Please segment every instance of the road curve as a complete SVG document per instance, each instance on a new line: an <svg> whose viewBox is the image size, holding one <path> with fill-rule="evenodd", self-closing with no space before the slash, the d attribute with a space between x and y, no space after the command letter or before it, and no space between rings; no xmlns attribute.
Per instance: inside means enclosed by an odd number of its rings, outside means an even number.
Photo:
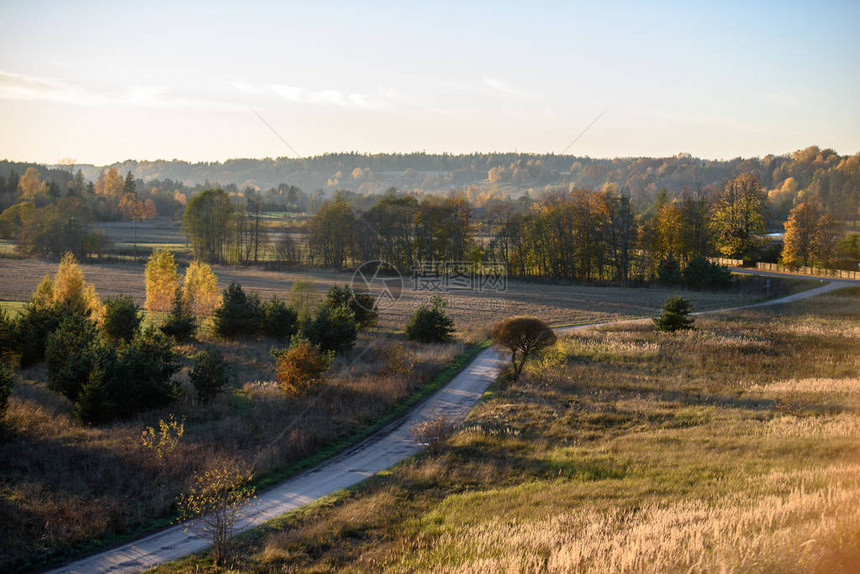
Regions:
<svg viewBox="0 0 860 574"><path fill-rule="evenodd" d="M496 349L488 348L481 353L447 385L403 419L387 433L381 433L373 439L366 441L318 466L260 494L255 505L250 506L243 512L237 527L237 532L249 529L318 499L358 483L417 453L421 448L410 436L410 426L440 414L452 421L462 421L494 379L506 361ZM56 569L51 573L88 573L99 572L122 573L138 572L204 549L209 545L207 541L187 532L180 526L174 526ZM806 298L858 283L857 281L831 280L828 284L779 299L742 307L702 312L696 314L706 314L778 304ZM650 321L646 318L559 328L559 333L615 323Z"/></svg>

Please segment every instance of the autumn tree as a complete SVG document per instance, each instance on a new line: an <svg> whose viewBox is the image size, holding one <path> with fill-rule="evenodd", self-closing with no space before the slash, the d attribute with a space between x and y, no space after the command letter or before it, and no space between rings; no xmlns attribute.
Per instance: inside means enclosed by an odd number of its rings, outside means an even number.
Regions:
<svg viewBox="0 0 860 574"><path fill-rule="evenodd" d="M102 172L103 178L101 174L96 183L96 193L111 198L120 198L123 192L126 183L116 168L111 167L106 172Z"/></svg>
<svg viewBox="0 0 860 574"><path fill-rule="evenodd" d="M542 348L553 344L556 340L556 336L552 329L543 321L537 317L523 316L516 316L504 320L494 326L491 335L495 342L511 350L511 362L516 376L521 373L527 359Z"/></svg>
<svg viewBox="0 0 860 574"><path fill-rule="evenodd" d="M722 192L716 199L712 208L711 229L714 235L714 243L719 252L728 257L741 258L751 252L760 243L757 235L764 232L764 204L765 196L757 177L749 173L743 173L727 181Z"/></svg>
<svg viewBox="0 0 860 574"><path fill-rule="evenodd" d="M72 253L66 253L61 262L51 284L41 287L44 291L49 292L53 303L62 305L72 312L87 315L96 322L100 322L104 314L104 307L93 285L85 281L84 275Z"/></svg>
<svg viewBox="0 0 860 574"><path fill-rule="evenodd" d="M128 220L132 220L136 222L143 219L144 211L143 201L142 203L134 193L127 193L121 197L117 205L117 209L122 217Z"/></svg>
<svg viewBox="0 0 860 574"><path fill-rule="evenodd" d="M276 379L283 390L288 393L298 395L306 393L323 380L324 373L328 369L334 358L334 351L322 351L319 346L300 336L294 336L289 348L284 350L273 349L272 354L276 360Z"/></svg>
<svg viewBox="0 0 860 574"><path fill-rule="evenodd" d="M212 271L208 264L196 260L191 262L186 270L181 292L183 303L195 316L197 325L201 325L204 318L210 316L221 300L218 290L217 277Z"/></svg>
<svg viewBox="0 0 860 574"><path fill-rule="evenodd" d="M153 252L148 261L145 269L146 291L145 307L148 311L162 314L170 310L173 298L179 286L179 280L174 255L169 249L158 249Z"/></svg>
<svg viewBox="0 0 860 574"><path fill-rule="evenodd" d="M662 207L657 215L657 242L660 259L674 259L680 262L684 262L683 243L683 216L681 208L677 205L672 203L667 203Z"/></svg>
<svg viewBox="0 0 860 574"><path fill-rule="evenodd" d="M20 197L21 201L30 201L36 203L42 203L46 200L48 189L48 184L43 181L37 169L33 167L29 167L22 178L18 181L18 189L20 193Z"/></svg>
<svg viewBox="0 0 860 574"><path fill-rule="evenodd" d="M254 488L249 485L250 473L240 471L233 464L194 474L191 486L177 498L177 507L185 529L211 542L213 560L216 566L223 565L227 557L227 542L232 535L240 512L254 497Z"/></svg>
<svg viewBox="0 0 860 574"><path fill-rule="evenodd" d="M794 207L789 213L788 218L784 224L785 232L781 257L782 264L792 267L797 267L810 264L812 259L812 244L821 214L819 209L812 202L803 202Z"/></svg>
<svg viewBox="0 0 860 574"><path fill-rule="evenodd" d="M144 202L143 207L143 220L155 218L158 212L155 203L151 198L147 198Z"/></svg>
<svg viewBox="0 0 860 574"><path fill-rule="evenodd" d="M832 263L836 255L840 233L839 226L832 212L826 211L818 220L811 244L813 263L823 267L829 267Z"/></svg>
<svg viewBox="0 0 860 574"><path fill-rule="evenodd" d="M135 260L137 260L137 236L138 222L146 218L146 211L143 203L138 198L134 190L135 188L133 180L127 178L125 188L127 190L120 199L117 206L119 212L125 219L134 221L133 247ZM129 178L132 173L129 172Z"/></svg>

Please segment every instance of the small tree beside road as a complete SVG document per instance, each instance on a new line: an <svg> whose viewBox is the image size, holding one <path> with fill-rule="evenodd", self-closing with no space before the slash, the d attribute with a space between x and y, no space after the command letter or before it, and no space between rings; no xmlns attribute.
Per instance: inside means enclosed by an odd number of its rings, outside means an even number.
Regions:
<svg viewBox="0 0 860 574"><path fill-rule="evenodd" d="M190 487L177 499L180 519L186 530L212 542L212 554L215 565L223 565L227 557L227 542L232 535L241 509L254 499L254 488L248 485L250 478L249 474L233 467L222 467L195 474Z"/></svg>
<svg viewBox="0 0 860 574"><path fill-rule="evenodd" d="M516 316L504 320L496 325L493 329L491 335L495 342L511 350L511 362L516 376L520 375L527 359L537 351L556 342L556 335L548 325L538 318L527 316Z"/></svg>

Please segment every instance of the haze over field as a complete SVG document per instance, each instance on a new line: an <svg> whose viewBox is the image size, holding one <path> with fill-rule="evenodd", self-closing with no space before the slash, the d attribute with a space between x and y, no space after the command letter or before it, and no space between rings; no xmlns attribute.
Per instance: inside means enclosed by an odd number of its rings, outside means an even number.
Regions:
<svg viewBox="0 0 860 574"><path fill-rule="evenodd" d="M239 157L311 156L333 151L408 152L524 151L597 157L674 155L682 151L708 159L790 152L815 143L848 155L860 149L860 75L856 74L860 41L856 32L860 5L850 1L722 3L706 6L672 1L653 7L625 1L608 6L586 2L393 4L389 3L148 3L130 6L103 2L6 2L0 8L4 29L0 43L0 158L52 164L64 157L99 165L130 159L222 160ZM576 143L569 145L597 118Z"/></svg>

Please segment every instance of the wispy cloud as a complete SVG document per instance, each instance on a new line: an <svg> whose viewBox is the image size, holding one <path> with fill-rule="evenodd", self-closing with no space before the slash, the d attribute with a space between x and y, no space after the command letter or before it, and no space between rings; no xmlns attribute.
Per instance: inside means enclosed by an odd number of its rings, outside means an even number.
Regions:
<svg viewBox="0 0 860 574"><path fill-rule="evenodd" d="M345 108L375 110L389 109L393 106L387 98L358 93L350 93L331 88L314 90L301 87L282 85L270 85L271 91L283 99L293 103L313 105L325 105Z"/></svg>
<svg viewBox="0 0 860 574"><path fill-rule="evenodd" d="M245 109L232 103L198 99L174 95L172 88L165 86L141 85L131 85L115 91L89 88L78 84L55 79L11 73L0 70L0 100L10 100L44 102L82 106L123 106L162 109L177 108L192 108L223 111Z"/></svg>
<svg viewBox="0 0 860 574"><path fill-rule="evenodd" d="M486 86L495 93L521 100L534 100L539 98L539 94L528 90L513 86L495 78L485 76L482 80L484 86Z"/></svg>
<svg viewBox="0 0 860 574"><path fill-rule="evenodd" d="M493 77L485 76L479 81L472 81L466 82L458 81L450 84L453 89L466 93L484 96L493 96L508 100L518 100L523 102L540 100L542 97L539 93L515 86Z"/></svg>

